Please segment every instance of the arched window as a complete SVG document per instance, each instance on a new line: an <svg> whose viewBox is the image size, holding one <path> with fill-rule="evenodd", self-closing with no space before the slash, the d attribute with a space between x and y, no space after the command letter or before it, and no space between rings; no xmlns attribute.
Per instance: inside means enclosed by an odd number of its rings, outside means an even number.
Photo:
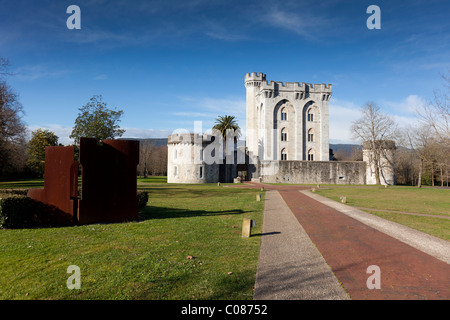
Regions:
<svg viewBox="0 0 450 320"><path fill-rule="evenodd" d="M287 113L286 108L282 108L281 111L281 120L283 121L287 121Z"/></svg>
<svg viewBox="0 0 450 320"><path fill-rule="evenodd" d="M308 152L308 161L313 161L314 159L314 153L313 149L309 149Z"/></svg>
<svg viewBox="0 0 450 320"><path fill-rule="evenodd" d="M314 128L313 130L312 128L308 130L308 142L314 142Z"/></svg>
<svg viewBox="0 0 450 320"><path fill-rule="evenodd" d="M287 129L285 128L284 127L281 131L281 141L287 141Z"/></svg>
<svg viewBox="0 0 450 320"><path fill-rule="evenodd" d="M174 174L174 177L177 177L178 172L177 171L177 166L174 166L173 170Z"/></svg>
<svg viewBox="0 0 450 320"><path fill-rule="evenodd" d="M307 112L307 118L308 122L312 122L314 121L314 117L313 108L309 108Z"/></svg>
<svg viewBox="0 0 450 320"><path fill-rule="evenodd" d="M174 149L173 158L175 161L177 158L178 154L177 149Z"/></svg>
<svg viewBox="0 0 450 320"><path fill-rule="evenodd" d="M285 148L284 147L281 151L281 160L287 160L287 153Z"/></svg>

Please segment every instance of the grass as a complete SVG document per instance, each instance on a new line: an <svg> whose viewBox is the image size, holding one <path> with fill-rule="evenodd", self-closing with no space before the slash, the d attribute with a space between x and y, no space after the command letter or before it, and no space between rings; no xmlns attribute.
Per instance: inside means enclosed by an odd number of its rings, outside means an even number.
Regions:
<svg viewBox="0 0 450 320"><path fill-rule="evenodd" d="M139 189L149 191L149 202L139 222L104 224L58 228L10 230L0 230L0 266L2 273L0 280L0 299L202 299L232 299L241 300L252 299L257 265L264 202L255 201L258 190L220 187L216 185L177 185L140 181ZM69 290L65 284L69 276L66 272L70 265L79 265L81 273L81 290ZM242 218L251 218L257 222L251 238L241 238ZM22 181L20 188L31 187ZM7 183L9 189L16 183ZM29 182L34 188L37 183ZM6 188L2 182L0 188Z"/></svg>
<svg viewBox="0 0 450 320"><path fill-rule="evenodd" d="M450 241L450 221L448 220L434 217L418 216L414 216L396 213L390 213L369 210L365 211L378 216L385 219L402 224L414 229L421 231L425 233L430 234L445 240Z"/></svg>
<svg viewBox="0 0 450 320"><path fill-rule="evenodd" d="M366 211L388 220L394 221L399 223L446 240L450 240L450 220L434 217L428 217L409 215L392 212L382 212L382 210L389 210L401 212L417 213L431 215L450 216L450 190L446 189L423 188L400 186L391 186L387 188L381 187L355 187L351 186L343 187L334 187L328 186L321 189L316 189L316 193L336 201L340 201L340 196L346 196L346 204L351 206L371 209Z"/></svg>
<svg viewBox="0 0 450 320"><path fill-rule="evenodd" d="M44 179L42 178L43 179L26 180L22 180L7 182L1 182L0 180L0 189L18 189L39 188L43 188L44 186Z"/></svg>
<svg viewBox="0 0 450 320"><path fill-rule="evenodd" d="M138 222L41 229L0 230L0 266L2 273L0 280L0 299L123 299L212 300L216 299L247 300L252 299L259 250L264 202L254 201L260 190L220 187L215 184L187 185L166 183L165 177L138 178L138 189L149 191L149 201ZM316 193L338 201L341 195L347 196L347 204L358 207L373 208L369 212L450 241L450 220L431 217L413 216L376 210L392 210L450 216L450 190L394 186L388 188L369 186L321 186ZM66 271L70 265L78 265L81 271L81 290L69 290L65 284L69 276ZM26 181L0 182L0 188L31 188L43 186L43 179ZM253 219L256 223L252 237L243 239L241 233L243 217Z"/></svg>
<svg viewBox="0 0 450 320"><path fill-rule="evenodd" d="M165 176L150 176L146 178L140 177L137 180L138 183L167 183L167 177Z"/></svg>

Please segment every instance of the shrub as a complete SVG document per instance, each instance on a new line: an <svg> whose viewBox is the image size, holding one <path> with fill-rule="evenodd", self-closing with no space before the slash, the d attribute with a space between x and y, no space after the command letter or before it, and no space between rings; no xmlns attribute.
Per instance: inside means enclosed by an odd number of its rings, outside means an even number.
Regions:
<svg viewBox="0 0 450 320"><path fill-rule="evenodd" d="M148 192L146 191L137 191L137 193L138 209L140 210L144 209L148 201Z"/></svg>
<svg viewBox="0 0 450 320"><path fill-rule="evenodd" d="M34 201L26 196L12 196L7 198L0 200L0 227L5 228L22 228L31 227L36 224L35 210L33 209Z"/></svg>
<svg viewBox="0 0 450 320"><path fill-rule="evenodd" d="M28 191L28 189L0 189L0 197L5 198L12 196L19 195L27 195Z"/></svg>
<svg viewBox="0 0 450 320"><path fill-rule="evenodd" d="M11 229L39 227L64 226L73 225L73 217L54 206L43 203L22 195L8 194L0 200L0 228L7 228Z"/></svg>

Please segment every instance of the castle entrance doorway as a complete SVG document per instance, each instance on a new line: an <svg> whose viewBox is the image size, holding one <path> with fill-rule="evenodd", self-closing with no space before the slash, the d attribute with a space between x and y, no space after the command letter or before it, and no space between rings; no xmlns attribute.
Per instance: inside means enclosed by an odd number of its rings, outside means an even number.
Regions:
<svg viewBox="0 0 450 320"><path fill-rule="evenodd" d="M238 164L237 167L237 174L239 178L240 176L241 181L249 181L248 169L248 165L246 164Z"/></svg>

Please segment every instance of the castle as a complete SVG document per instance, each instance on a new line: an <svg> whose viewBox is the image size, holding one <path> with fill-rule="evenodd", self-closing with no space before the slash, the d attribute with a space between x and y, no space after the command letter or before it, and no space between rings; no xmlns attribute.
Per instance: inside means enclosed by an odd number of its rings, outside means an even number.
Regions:
<svg viewBox="0 0 450 320"><path fill-rule="evenodd" d="M224 138L218 133L207 134L197 133L183 133L170 135L168 139L168 183L201 183L232 182L237 180L250 180L269 183L282 183L317 184L321 183L340 184L375 184L374 166L371 162L372 155L368 148L363 149L363 161L330 161L329 142L329 103L332 93L332 85L268 81L265 74L253 72L245 75L244 83L246 88L246 126L245 145L236 141L233 136ZM395 184L395 178L392 162L394 145L386 142L386 146L382 162L380 179L382 184Z"/></svg>

